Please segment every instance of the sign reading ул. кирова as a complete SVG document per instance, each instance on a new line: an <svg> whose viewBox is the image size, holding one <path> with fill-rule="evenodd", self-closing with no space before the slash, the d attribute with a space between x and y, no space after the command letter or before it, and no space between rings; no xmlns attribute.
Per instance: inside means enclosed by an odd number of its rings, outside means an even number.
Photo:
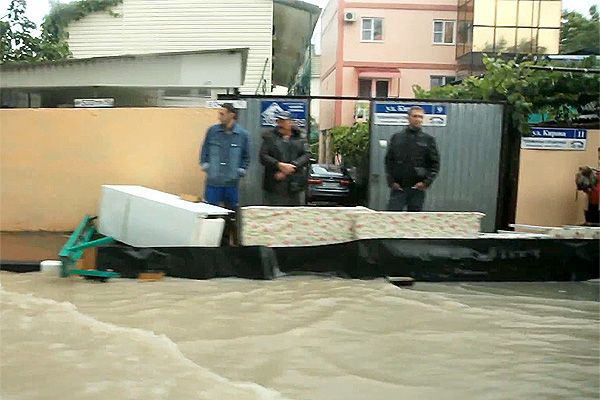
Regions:
<svg viewBox="0 0 600 400"><path fill-rule="evenodd" d="M376 103L374 111L374 123L377 125L382 125L405 126L409 124L408 117L408 112L412 106L417 106L423 108L424 114L423 126L446 126L447 120L447 110L446 105L434 104L397 103Z"/></svg>
<svg viewBox="0 0 600 400"><path fill-rule="evenodd" d="M587 130L583 129L565 128L532 128L531 136L522 138L521 143L521 148L526 149L559 150L585 150L587 142Z"/></svg>

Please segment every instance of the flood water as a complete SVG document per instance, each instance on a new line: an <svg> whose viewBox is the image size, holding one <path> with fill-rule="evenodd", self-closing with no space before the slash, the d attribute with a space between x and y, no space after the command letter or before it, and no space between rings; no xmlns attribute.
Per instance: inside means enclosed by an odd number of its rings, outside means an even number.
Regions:
<svg viewBox="0 0 600 400"><path fill-rule="evenodd" d="M362 281L317 277L297 277L266 281L227 279L203 281L173 279L151 282L119 279L100 284L75 278L63 279L42 273L16 274L1 272L0 399L298 399L325 400L348 399L598 399L600 391L600 316L598 283L504 283L436 284L418 283L411 289L399 289L381 280Z"/></svg>

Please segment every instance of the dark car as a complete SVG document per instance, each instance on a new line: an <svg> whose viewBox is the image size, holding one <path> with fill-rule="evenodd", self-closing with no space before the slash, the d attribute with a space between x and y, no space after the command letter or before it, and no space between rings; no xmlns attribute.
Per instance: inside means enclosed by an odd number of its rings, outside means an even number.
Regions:
<svg viewBox="0 0 600 400"><path fill-rule="evenodd" d="M340 204L351 204L353 193L354 182L347 170L337 165L311 164L309 170L307 190L306 195L307 203L318 203L322 202Z"/></svg>

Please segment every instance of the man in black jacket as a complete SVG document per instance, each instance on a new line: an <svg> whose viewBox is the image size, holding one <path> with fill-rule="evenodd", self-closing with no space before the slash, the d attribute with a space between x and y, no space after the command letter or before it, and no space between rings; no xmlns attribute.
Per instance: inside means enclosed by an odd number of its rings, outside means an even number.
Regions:
<svg viewBox="0 0 600 400"><path fill-rule="evenodd" d="M409 125L406 129L393 135L389 142L385 160L385 166L388 183L391 189L388 211L404 211L405 207L409 211L421 211L425 198L425 193L438 174L440 165L438 152L435 138L423 132L421 128L424 116L424 111L421 107L413 106L408 112Z"/></svg>
<svg viewBox="0 0 600 400"><path fill-rule="evenodd" d="M310 159L310 154L307 141L301 137L299 130L294 126L289 112L284 111L277 114L277 128L263 136L263 141L260 151L260 161L265 166L263 184L265 205L274 206L295 206L301 204L300 193L305 189L307 178L305 168L308 164Z"/></svg>

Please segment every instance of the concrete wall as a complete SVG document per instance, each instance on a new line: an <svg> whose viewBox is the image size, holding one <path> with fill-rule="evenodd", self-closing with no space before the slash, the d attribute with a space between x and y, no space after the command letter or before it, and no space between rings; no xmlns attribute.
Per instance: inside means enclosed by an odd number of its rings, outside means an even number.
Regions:
<svg viewBox="0 0 600 400"><path fill-rule="evenodd" d="M216 111L209 109L166 109L150 108L122 109L40 109L0 110L0 189L0 231L28 230L71 231L85 214L95 214L102 184L137 184L176 194L183 193L202 194L204 185L204 175L198 166L197 157L207 127L216 122Z"/></svg>
<svg viewBox="0 0 600 400"><path fill-rule="evenodd" d="M598 168L598 149L600 145L600 130L588 130L588 143L585 151L535 150L521 150L519 182L516 222L522 224L549 226L578 225L584 222L583 210L587 207L587 196L580 191L577 195L577 200L574 178L579 166L587 165Z"/></svg>

